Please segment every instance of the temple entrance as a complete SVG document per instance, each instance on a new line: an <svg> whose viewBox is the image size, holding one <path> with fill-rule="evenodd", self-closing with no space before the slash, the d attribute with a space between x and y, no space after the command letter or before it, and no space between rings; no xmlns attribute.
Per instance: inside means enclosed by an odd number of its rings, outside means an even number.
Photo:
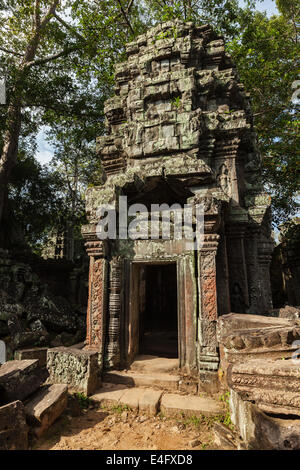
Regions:
<svg viewBox="0 0 300 470"><path fill-rule="evenodd" d="M170 358L178 358L178 332L177 309L177 285L176 264L154 265L145 265L145 301L144 308L140 313L139 353L143 354L147 354Z"/></svg>
<svg viewBox="0 0 300 470"><path fill-rule="evenodd" d="M132 273L132 284L130 308L128 354L128 362L131 363L138 354L155 356L169 358L178 358L178 329L177 306L177 276L176 263L151 264L145 263L134 263Z"/></svg>

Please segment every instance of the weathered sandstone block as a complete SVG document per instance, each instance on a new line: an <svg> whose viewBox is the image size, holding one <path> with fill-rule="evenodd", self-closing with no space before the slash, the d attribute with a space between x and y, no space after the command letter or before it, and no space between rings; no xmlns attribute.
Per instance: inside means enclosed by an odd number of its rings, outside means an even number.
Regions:
<svg viewBox="0 0 300 470"><path fill-rule="evenodd" d="M241 399L250 401L256 404L261 410L272 413L277 414L295 415L300 416L300 370L298 361L288 360L278 360L258 359L249 361L242 363L237 363L229 365L227 377L229 387L238 393Z"/></svg>
<svg viewBox="0 0 300 470"><path fill-rule="evenodd" d="M47 362L47 352L48 348L46 347L42 347L44 348L36 348L19 350L15 351L15 352L14 356L16 360L21 360L36 359L39 361L39 365L42 367L46 366Z"/></svg>
<svg viewBox="0 0 300 470"><path fill-rule="evenodd" d="M68 384L72 389L83 392L87 395L93 393L100 384L100 367L98 361L98 353L94 351L74 349L75 348L58 347L60 348L53 348L48 350L47 357L47 367L49 374L49 378L48 383L55 384Z"/></svg>
<svg viewBox="0 0 300 470"><path fill-rule="evenodd" d="M24 360L20 361L16 360L7 362L0 367L0 404L5 404L12 401L21 400L21 401L25 399L39 388L42 383L47 379L48 375L47 371L42 369L38 365L38 360Z"/></svg>
<svg viewBox="0 0 300 470"><path fill-rule="evenodd" d="M221 316L218 320L217 332L219 343L221 363L223 378L226 384L227 369L230 363L241 363L250 360L266 359L274 360L283 358L287 359L291 358L296 348L294 342L300 339L300 324L299 320L293 320L285 318L277 318L258 315L252 315L232 314Z"/></svg>
<svg viewBox="0 0 300 470"><path fill-rule="evenodd" d="M59 384L43 386L25 405L25 411L27 420L30 425L33 426L33 431L36 436L40 437L62 413L65 409L67 405L67 391L68 389L66 385Z"/></svg>
<svg viewBox="0 0 300 470"><path fill-rule="evenodd" d="M28 427L26 423L24 407L21 401L15 401L7 405L0 407L0 450L26 450L28 446Z"/></svg>
<svg viewBox="0 0 300 470"><path fill-rule="evenodd" d="M231 390L230 402L231 414L231 419L245 444L247 449L252 450L300 450L300 419L282 419L269 416L252 403L243 400L238 392Z"/></svg>

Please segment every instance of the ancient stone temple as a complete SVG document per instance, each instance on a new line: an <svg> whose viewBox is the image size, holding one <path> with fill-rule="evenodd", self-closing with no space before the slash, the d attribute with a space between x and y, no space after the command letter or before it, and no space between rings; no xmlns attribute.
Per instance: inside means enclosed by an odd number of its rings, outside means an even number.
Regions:
<svg viewBox="0 0 300 470"><path fill-rule="evenodd" d="M270 236L270 197L263 191L259 174L260 162L248 96L239 80L235 67L225 50L223 39L215 34L209 25L200 26L177 21L158 25L127 45L127 60L117 65L115 75L115 95L106 102L105 110L107 135L98 138L98 150L103 170L103 185L87 189L86 210L89 224L82 228L90 261L86 349L97 350L103 368L126 369L139 353L167 357L178 357L180 369L201 374L213 374L218 370L219 358L216 324L219 316L232 312L262 314L272 307L269 274L269 266L273 246ZM183 240L163 237L134 239L127 238L122 225L117 223L116 236L103 240L97 234L100 206L107 205L116 210L120 221L124 215L123 208L119 207L119 195L126 196L128 205L141 203L151 212L151 204L204 204L204 233L202 246L195 251Z"/></svg>

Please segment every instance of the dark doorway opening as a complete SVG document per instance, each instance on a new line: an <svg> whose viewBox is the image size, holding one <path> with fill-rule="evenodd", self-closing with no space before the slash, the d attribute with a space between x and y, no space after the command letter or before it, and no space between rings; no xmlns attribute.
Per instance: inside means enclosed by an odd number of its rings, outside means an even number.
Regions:
<svg viewBox="0 0 300 470"><path fill-rule="evenodd" d="M141 354L146 354L159 356L169 358L178 358L178 331L177 308L177 282L176 263L171 264L151 265L145 265L145 301L143 311L140 311L140 319L139 350Z"/></svg>

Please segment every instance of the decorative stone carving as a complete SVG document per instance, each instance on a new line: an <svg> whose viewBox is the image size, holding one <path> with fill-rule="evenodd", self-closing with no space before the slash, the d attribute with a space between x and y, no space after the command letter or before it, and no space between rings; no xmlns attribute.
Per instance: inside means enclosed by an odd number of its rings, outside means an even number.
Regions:
<svg viewBox="0 0 300 470"><path fill-rule="evenodd" d="M291 415L300 415L300 396L299 392L300 376L299 366L296 361L286 360L257 359L240 363L231 364L228 369L227 376L228 383L231 388L240 395L242 399L250 401L254 403L263 411L271 413Z"/></svg>
<svg viewBox="0 0 300 470"><path fill-rule="evenodd" d="M108 341L105 359L105 362L108 368L115 368L119 365L120 359L120 345L119 341L120 337L120 322L121 300L120 296L121 294L121 260L116 258L110 262L110 277L109 288L110 292L109 297L109 309L108 332Z"/></svg>
<svg viewBox="0 0 300 470"><path fill-rule="evenodd" d="M140 304L130 299L130 293L148 289L134 263L177 263L179 359L180 367L194 370L196 361L201 380L208 380L217 369L219 361L216 325L218 314L230 311L230 306L247 313L248 308L262 309L269 305L268 295L267 260L266 245L269 235L264 231L269 222L264 223L270 202L262 191L259 179L255 187L247 187L245 174L255 177L260 159L253 128L248 96L245 92L230 57L225 51L223 39L217 36L209 25L197 26L190 22L175 21L158 25L136 39L127 46L128 61L116 65L116 94L106 101L107 135L98 139L98 152L103 168L103 185L89 188L86 195L86 209L89 225L82 229L90 259L90 285L87 344L102 351L105 343L105 367L115 367L130 362L138 350L138 337L132 338L127 335L139 335L138 323ZM97 240L98 207L105 203L117 208L119 194L127 195L129 203L140 201L148 207L153 203L203 204L204 216L203 245L194 252L190 244L175 239L139 240L108 240L104 243ZM222 312L218 310L218 297L223 299L220 303ZM221 282L217 280L220 275L224 277ZM109 284L105 283L109 272Z"/></svg>
<svg viewBox="0 0 300 470"><path fill-rule="evenodd" d="M228 169L226 165L226 164L223 163L220 167L219 169L219 173L217 177L217 181L220 187L224 192L226 194L228 194L230 185L230 181L228 173Z"/></svg>
<svg viewBox="0 0 300 470"><path fill-rule="evenodd" d="M216 333L216 321L218 316L217 305L216 267L216 257L218 242L220 236L216 234L206 234L204 238L203 246L199 254L200 294L200 314L199 319L200 327L199 350L199 362L198 366L200 370L217 370L219 361L217 350Z"/></svg>

